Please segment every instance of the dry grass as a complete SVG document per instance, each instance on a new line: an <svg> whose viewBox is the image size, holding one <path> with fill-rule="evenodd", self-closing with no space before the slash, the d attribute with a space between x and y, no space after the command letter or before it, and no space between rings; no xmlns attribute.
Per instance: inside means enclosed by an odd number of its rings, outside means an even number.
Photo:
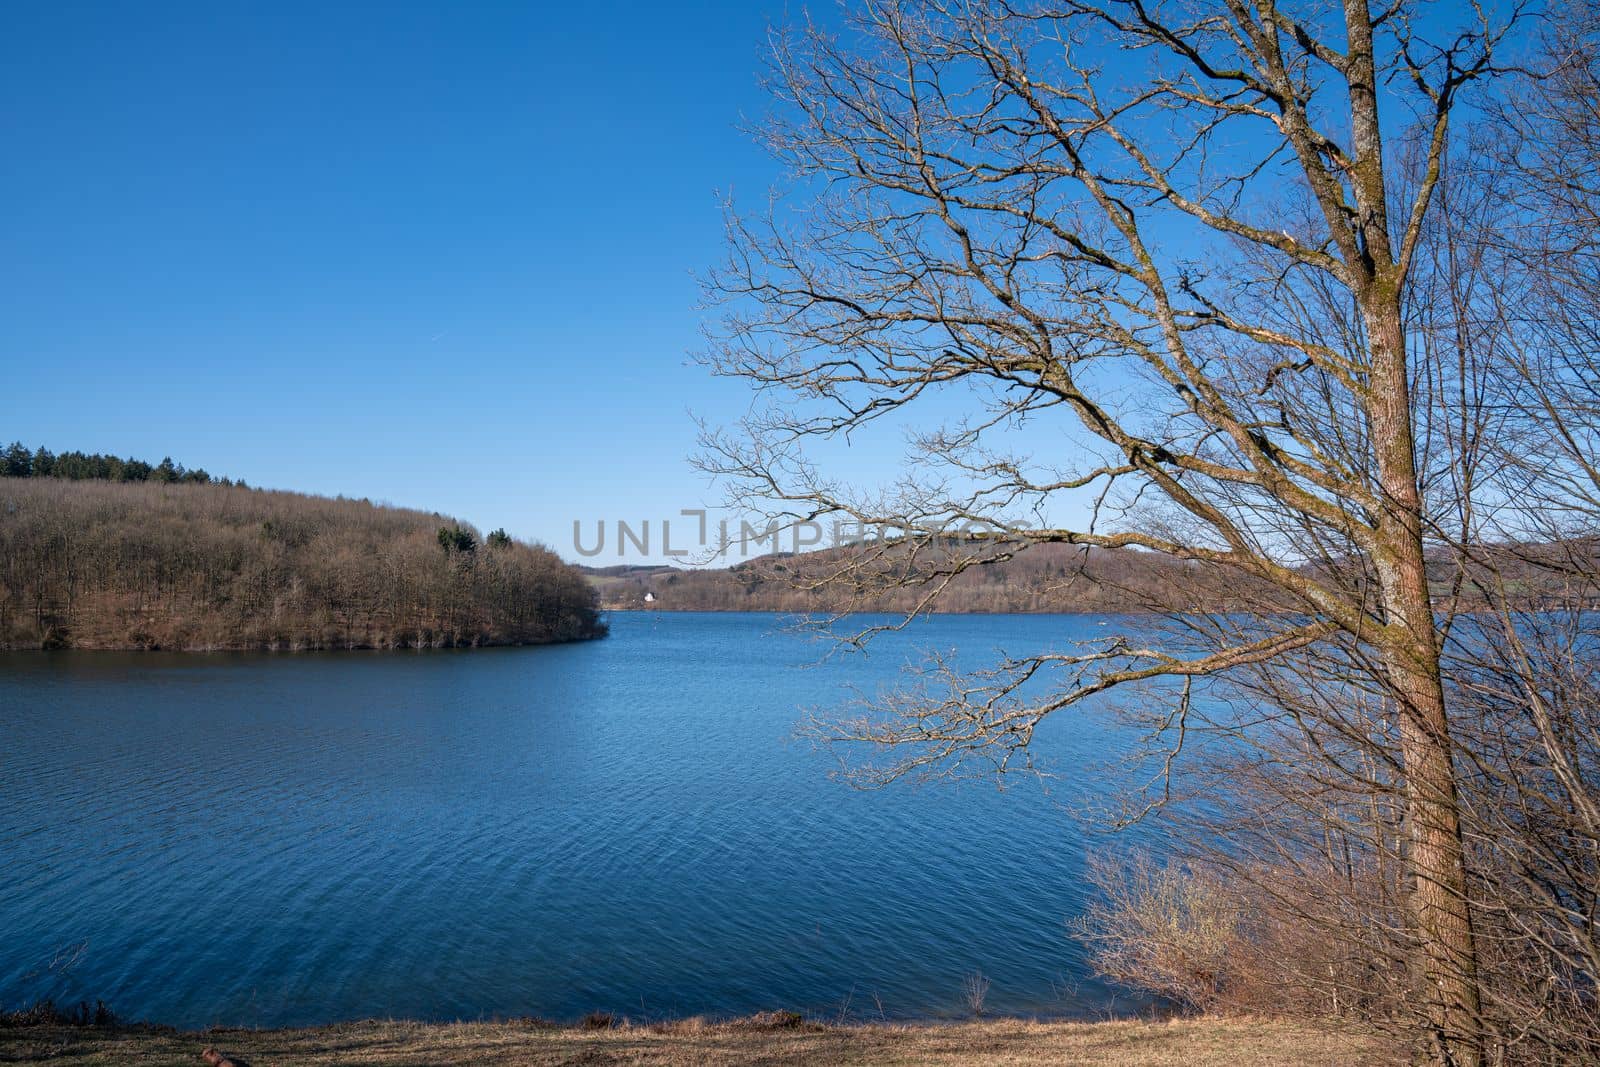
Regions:
<svg viewBox="0 0 1600 1067"><path fill-rule="evenodd" d="M48 1061L59 1064L198 1065L205 1047L214 1046L241 1066L355 1064L421 1067L581 1064L651 1065L788 1064L1115 1064L1121 1067L1235 1067L1399 1064L1407 1055L1371 1035L1269 1020L1205 1018L1170 1022L1040 1023L1011 1020L950 1025L868 1026L764 1025L758 1020L715 1024L693 1019L671 1024L588 1030L521 1022L434 1024L374 1021L295 1030L220 1030L196 1033L49 1026L0 1030L0 1063Z"/></svg>

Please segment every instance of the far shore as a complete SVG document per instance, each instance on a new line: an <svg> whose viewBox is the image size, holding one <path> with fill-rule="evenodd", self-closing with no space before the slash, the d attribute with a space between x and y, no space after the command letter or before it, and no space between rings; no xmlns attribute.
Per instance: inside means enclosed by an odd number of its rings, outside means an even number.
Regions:
<svg viewBox="0 0 1600 1067"><path fill-rule="evenodd" d="M43 645L36 643L7 645L0 642L0 652L54 653L59 652L164 652L190 654L254 653L284 655L311 653L392 653L547 647L555 645L575 644L604 639L604 632L595 635L534 641L466 641L454 643L389 644L319 642L267 643L216 643L168 645L160 643L119 643L111 641Z"/></svg>
<svg viewBox="0 0 1600 1067"><path fill-rule="evenodd" d="M435 1023L372 1021L280 1030L217 1029L193 1032L145 1026L0 1025L0 1061L80 1065L231 1064L253 1067L294 1064L309 1067L352 1064L465 1066L470 1065L618 1064L639 1065L966 1064L1039 1065L1064 1063L1126 1067L1231 1067L1371 1065L1407 1063L1407 1054L1374 1035L1353 1029L1269 1019L1191 1018L1160 1022L1045 1023L1011 1019L957 1023L831 1025L779 1012L715 1024L700 1018L641 1024L599 1016L572 1027L534 1021Z"/></svg>

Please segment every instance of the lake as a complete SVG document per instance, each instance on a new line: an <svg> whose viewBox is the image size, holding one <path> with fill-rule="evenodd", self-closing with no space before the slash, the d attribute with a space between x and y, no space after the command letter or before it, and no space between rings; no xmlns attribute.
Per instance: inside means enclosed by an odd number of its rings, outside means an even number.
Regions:
<svg viewBox="0 0 1600 1067"><path fill-rule="evenodd" d="M829 779L832 757L792 738L799 717L887 683L922 649L957 650L976 666L993 650L1036 651L1108 632L1087 616L940 616L879 640L868 654L821 659L826 649L768 614L614 614L611 638L581 645L412 653L307 654L0 653L0 1004L103 998L119 1015L181 1025L289 1025L376 1016L452 1019L528 1015L570 1020L595 1009L648 1018L788 1009L860 1019L964 1016L963 978L978 970L990 979L989 1012L1072 1017L1133 1006L1088 974L1067 922L1083 909L1086 827L1070 809L1093 793L1089 768L1111 756L1118 734L1081 711L1041 729L1035 748L1060 772L1047 791L1025 778L1004 791L974 783L859 791ZM1120 837L1094 840L1094 848L1127 847Z"/></svg>

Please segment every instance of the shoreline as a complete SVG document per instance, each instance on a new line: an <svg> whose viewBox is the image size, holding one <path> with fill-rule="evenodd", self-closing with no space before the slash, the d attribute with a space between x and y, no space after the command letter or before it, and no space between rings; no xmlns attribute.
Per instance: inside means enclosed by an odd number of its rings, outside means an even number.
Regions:
<svg viewBox="0 0 1600 1067"><path fill-rule="evenodd" d="M245 1065L427 1064L448 1067L484 1064L625 1064L648 1065L730 1064L960 1064L964 1063L1122 1065L1133 1067L1254 1067L1295 1064L1307 1067L1408 1062L1407 1052L1371 1033L1333 1024L1230 1017L1178 1018L1166 1021L1042 1022L1020 1019L954 1022L828 1024L783 1011L719 1022L693 1018L640 1024L601 1015L571 1026L535 1020L438 1023L380 1020L269 1030L222 1028L188 1031L146 1024L81 1025L0 1023L0 1060L78 1065L230 1062Z"/></svg>
<svg viewBox="0 0 1600 1067"><path fill-rule="evenodd" d="M325 643L257 644L217 644L174 646L155 644L124 644L102 643L53 645L31 644L0 644L0 652L19 653L173 653L186 655L239 654L301 655L311 653L411 653L547 647L585 643L603 640L610 635L603 631L598 633L539 641L488 641L424 644L347 644Z"/></svg>

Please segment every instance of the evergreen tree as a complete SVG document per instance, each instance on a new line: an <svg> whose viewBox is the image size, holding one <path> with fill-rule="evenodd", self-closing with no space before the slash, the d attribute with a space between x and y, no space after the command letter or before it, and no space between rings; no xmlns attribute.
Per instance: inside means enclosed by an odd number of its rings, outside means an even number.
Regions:
<svg viewBox="0 0 1600 1067"><path fill-rule="evenodd" d="M25 478L30 476L32 465L32 454L20 441L11 443L0 462L3 466L5 476Z"/></svg>
<svg viewBox="0 0 1600 1067"><path fill-rule="evenodd" d="M126 459L99 453L90 454L77 450L55 454L42 445L32 452L19 441L0 450L0 477L54 477L68 480L153 481L168 483L208 484L216 480L203 467L190 470L166 456L157 466L131 457Z"/></svg>
<svg viewBox="0 0 1600 1067"><path fill-rule="evenodd" d="M476 551L477 543L475 538L471 532L458 526L451 527L441 526L438 531L437 538L442 549L447 553L453 552L470 553Z"/></svg>

